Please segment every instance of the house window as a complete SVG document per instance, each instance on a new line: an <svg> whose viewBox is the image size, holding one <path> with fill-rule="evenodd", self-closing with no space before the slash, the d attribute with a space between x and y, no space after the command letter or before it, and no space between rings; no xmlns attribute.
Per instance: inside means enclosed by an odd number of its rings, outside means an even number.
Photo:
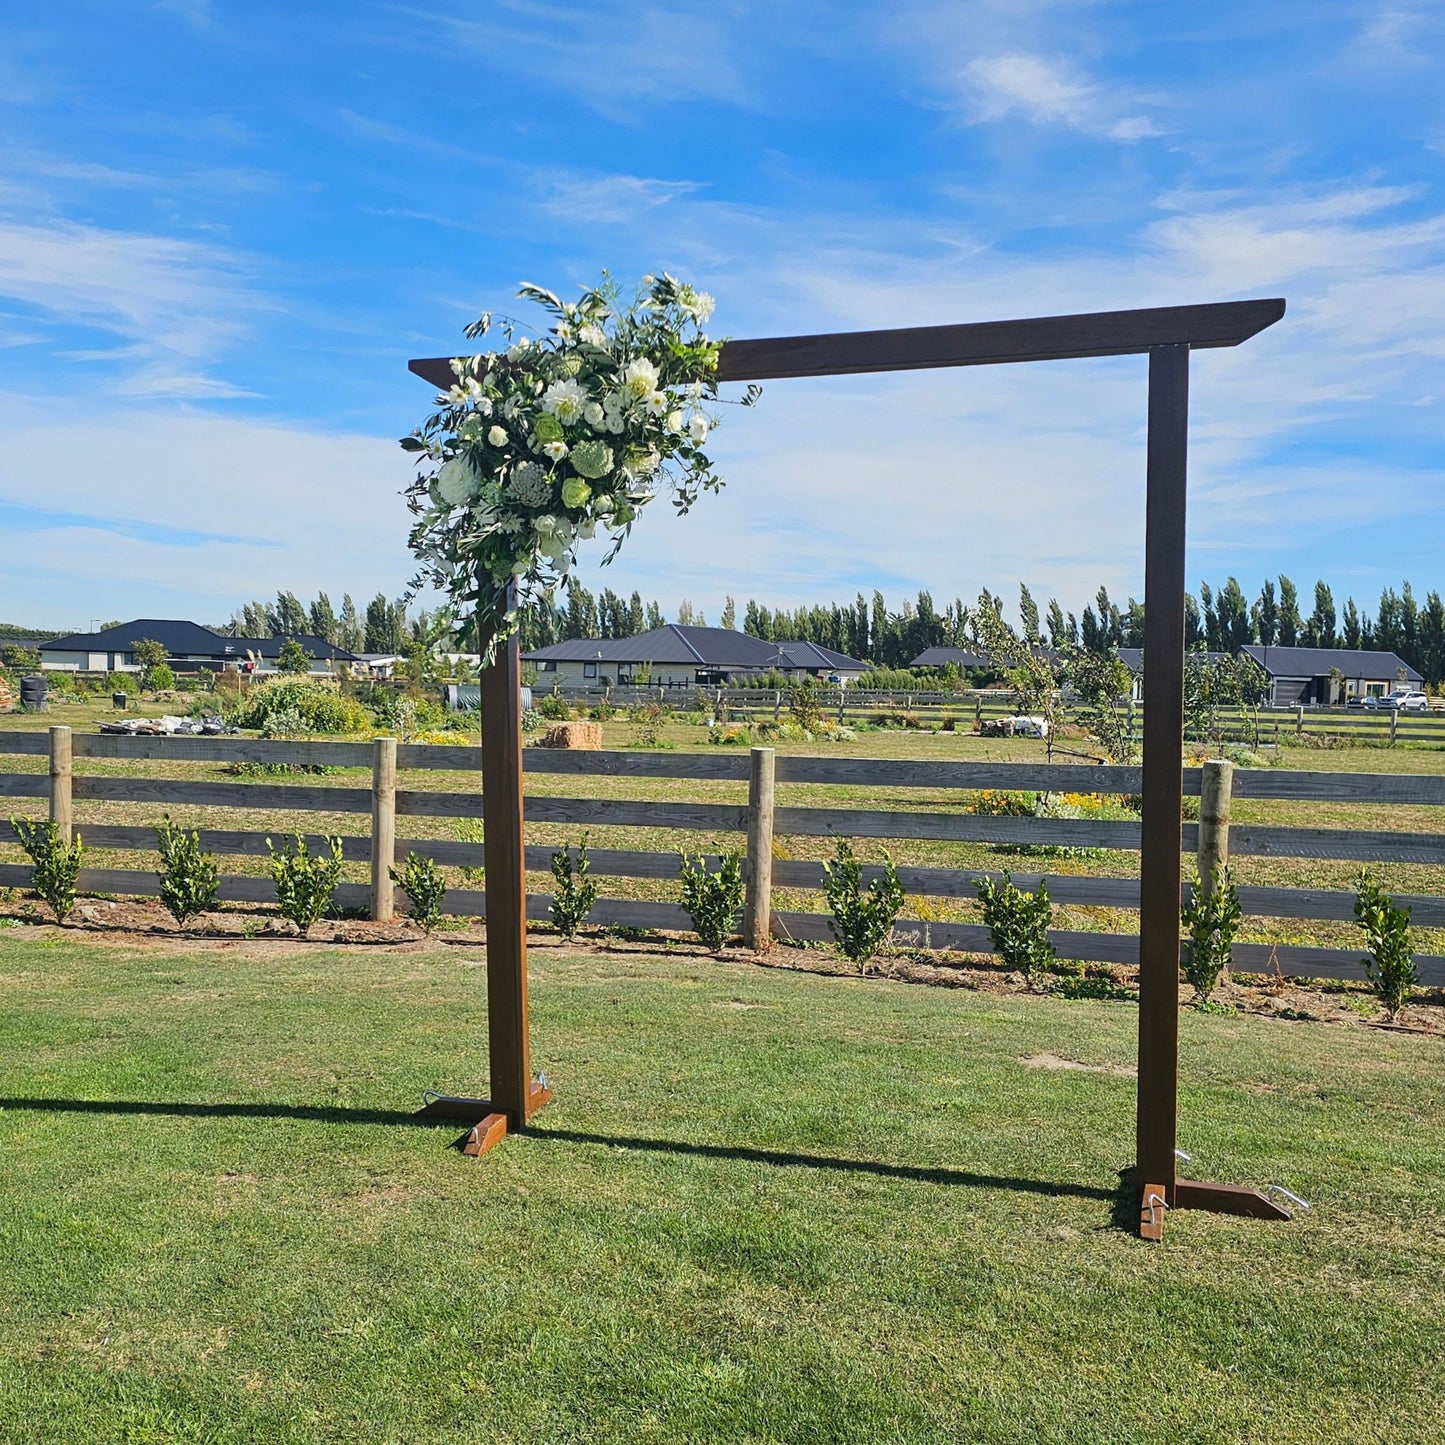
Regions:
<svg viewBox="0 0 1445 1445"><path fill-rule="evenodd" d="M583 667L583 673L584 679L595 679L598 674L598 666L596 662L586 662Z"/></svg>
<svg viewBox="0 0 1445 1445"><path fill-rule="evenodd" d="M539 671L544 673L557 671L557 664L555 660L544 660L539 665Z"/></svg>

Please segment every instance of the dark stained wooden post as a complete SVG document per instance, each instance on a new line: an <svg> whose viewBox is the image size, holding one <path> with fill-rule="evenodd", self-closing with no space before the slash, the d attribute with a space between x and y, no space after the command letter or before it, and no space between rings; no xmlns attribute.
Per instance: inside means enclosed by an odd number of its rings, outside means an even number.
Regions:
<svg viewBox="0 0 1445 1445"><path fill-rule="evenodd" d="M1175 1202L1180 938L1184 613L1189 347L1181 344L1153 347L1149 357L1146 526L1140 970L1136 1152L1137 1182L1142 1190L1161 1189L1170 1205ZM1162 1228L1162 1209L1154 1215Z"/></svg>
<svg viewBox="0 0 1445 1445"><path fill-rule="evenodd" d="M520 706L520 637L516 634L497 650L495 659L480 676L480 715L482 739L488 1018L491 1104L513 1130L524 1126L532 1104L528 1024L526 940L526 886L523 832L522 741Z"/></svg>

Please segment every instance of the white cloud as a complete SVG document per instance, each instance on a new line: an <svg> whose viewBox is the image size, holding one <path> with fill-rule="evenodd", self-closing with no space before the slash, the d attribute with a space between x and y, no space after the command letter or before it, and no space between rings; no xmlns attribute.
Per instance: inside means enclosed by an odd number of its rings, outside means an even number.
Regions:
<svg viewBox="0 0 1445 1445"><path fill-rule="evenodd" d="M39 319L118 337L126 343L116 354L115 370L101 381L101 388L161 395L233 394L227 384L207 379L208 368L246 331L245 314L268 306L244 281L245 263L232 253L203 243L62 222L31 224L0 221L0 295L34 309Z"/></svg>
<svg viewBox="0 0 1445 1445"><path fill-rule="evenodd" d="M175 411L114 410L57 428L35 408L10 405L0 415L5 465L0 471L0 500L24 509L46 508L32 526L22 521L7 539L7 563L0 575L0 615L64 626L93 613L149 612L162 596L179 617L222 618L243 601L284 589L399 593L412 569L405 542L409 519L399 493L410 475L406 458L392 439L308 429L272 422ZM43 469L44 487L36 488L36 466L15 466L16 457L32 458Z"/></svg>
<svg viewBox="0 0 1445 1445"><path fill-rule="evenodd" d="M974 122L994 122L1016 113L1037 124L1058 124L1089 134L1128 143L1163 133L1151 116L1135 112L1135 101L1077 73L1074 69L1034 54L1010 53L972 59L963 70L962 83Z"/></svg>
<svg viewBox="0 0 1445 1445"><path fill-rule="evenodd" d="M701 189L698 183L687 180L673 181L622 174L596 175L543 172L533 178L545 196L544 207L548 212L575 222L598 224L626 223L680 198L692 195Z"/></svg>

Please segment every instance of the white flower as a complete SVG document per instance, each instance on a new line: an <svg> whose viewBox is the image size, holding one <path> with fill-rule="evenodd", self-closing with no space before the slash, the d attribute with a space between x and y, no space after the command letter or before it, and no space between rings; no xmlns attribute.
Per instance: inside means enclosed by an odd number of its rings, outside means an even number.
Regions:
<svg viewBox="0 0 1445 1445"><path fill-rule="evenodd" d="M493 412L493 402L489 397L479 393L474 399L473 404L476 411L483 417L490 417Z"/></svg>
<svg viewBox="0 0 1445 1445"><path fill-rule="evenodd" d="M681 409L674 409L667 414L665 425L670 432L679 433L684 429L684 415Z"/></svg>
<svg viewBox="0 0 1445 1445"><path fill-rule="evenodd" d="M574 424L581 416L589 398L586 389L575 379L568 378L553 382L546 390L542 398L543 409L552 414L565 425Z"/></svg>
<svg viewBox="0 0 1445 1445"><path fill-rule="evenodd" d="M577 333L577 339L584 343L597 348L606 348L607 338L602 328L593 324L581 326Z"/></svg>
<svg viewBox="0 0 1445 1445"><path fill-rule="evenodd" d="M696 292L691 309L695 317L700 321L705 321L709 319L715 308L715 299L711 294L704 292Z"/></svg>
<svg viewBox="0 0 1445 1445"><path fill-rule="evenodd" d="M643 399L645 407L650 414L661 415L665 413L669 404L669 397L662 390L654 390Z"/></svg>
<svg viewBox="0 0 1445 1445"><path fill-rule="evenodd" d="M507 419L512 419L522 404L521 398L514 393L509 395L504 403L502 414Z"/></svg>
<svg viewBox="0 0 1445 1445"><path fill-rule="evenodd" d="M583 415L586 422L595 430L601 430L605 425L605 415L602 405L592 400L584 408Z"/></svg>
<svg viewBox="0 0 1445 1445"><path fill-rule="evenodd" d="M625 428L625 424L623 418L619 415L612 415L607 422L607 428L609 432L616 434L621 434Z"/></svg>
<svg viewBox="0 0 1445 1445"><path fill-rule="evenodd" d="M526 338L521 338L508 348L506 354L508 361L518 361L525 357L531 347L531 342Z"/></svg>
<svg viewBox="0 0 1445 1445"><path fill-rule="evenodd" d="M533 525L538 537L550 537L556 535L558 524L558 518L551 514L544 514L534 519Z"/></svg>
<svg viewBox="0 0 1445 1445"><path fill-rule="evenodd" d="M509 440L507 432L500 425L495 425L490 428L487 437L489 444L498 448L505 446Z"/></svg>
<svg viewBox="0 0 1445 1445"><path fill-rule="evenodd" d="M613 512L615 504L612 496L606 493L600 493L593 498L592 511L597 517L606 517Z"/></svg>
<svg viewBox="0 0 1445 1445"><path fill-rule="evenodd" d="M603 410L610 419L618 415L626 408L628 397L621 391L615 390L607 393L603 400Z"/></svg>
<svg viewBox="0 0 1445 1445"><path fill-rule="evenodd" d="M443 464L436 477L437 495L450 506L457 506L467 501L478 492L478 480L471 468L462 458L454 457Z"/></svg>
<svg viewBox="0 0 1445 1445"><path fill-rule="evenodd" d="M585 540L590 540L595 536L596 526L594 520L588 519L582 523L578 530L578 536Z"/></svg>
<svg viewBox="0 0 1445 1445"><path fill-rule="evenodd" d="M655 366L648 358L638 358L627 365L622 374L623 389L630 400L641 400L657 388L658 374Z"/></svg>
<svg viewBox="0 0 1445 1445"><path fill-rule="evenodd" d="M554 462L562 460L568 455L568 447L564 442L558 441L545 442L540 449L542 453Z"/></svg>
<svg viewBox="0 0 1445 1445"><path fill-rule="evenodd" d="M708 423L706 418L700 414L695 414L688 420L688 433L694 443L700 446L708 435Z"/></svg>

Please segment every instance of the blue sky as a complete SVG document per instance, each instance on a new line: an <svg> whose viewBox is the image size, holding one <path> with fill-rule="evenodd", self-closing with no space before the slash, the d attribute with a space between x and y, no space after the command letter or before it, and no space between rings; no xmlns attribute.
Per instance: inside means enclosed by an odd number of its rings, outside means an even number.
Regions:
<svg viewBox="0 0 1445 1445"><path fill-rule="evenodd" d="M109 616L173 615L212 620L277 589L397 593L410 573L398 438L425 414L429 392L404 370L408 355L449 353L476 312L507 309L522 278L559 289L666 268L718 295L714 334L748 336L1285 295L1286 320L1241 349L1194 357L1189 578L1257 584L1277 571L1373 602L1383 584L1445 587L1441 401L1445 327L1445 6L1402 3L807 3L720 0L706 7L498 0L468 7L221 0L60 3L0 20L0 618L61 627ZM610 569L584 579L717 613L725 593L783 604L929 587L939 599L1029 585L1077 611L1101 581L1119 596L1141 588L1144 365L1125 360L770 384L755 412L728 412L714 447L730 486L681 521L655 508Z"/></svg>

